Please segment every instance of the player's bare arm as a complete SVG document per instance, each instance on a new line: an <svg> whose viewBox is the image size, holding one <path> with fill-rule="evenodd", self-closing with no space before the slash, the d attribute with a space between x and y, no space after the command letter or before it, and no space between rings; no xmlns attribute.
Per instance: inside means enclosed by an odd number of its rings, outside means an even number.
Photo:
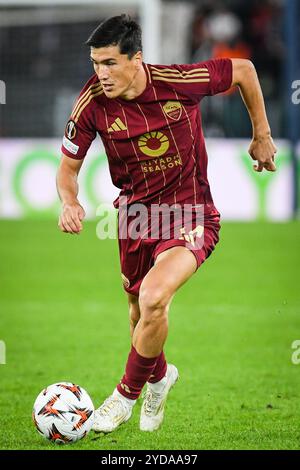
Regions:
<svg viewBox="0 0 300 470"><path fill-rule="evenodd" d="M276 167L274 161L274 156L277 150L273 142L265 108L264 100L261 88L255 68L251 61L244 59L232 59L233 73L232 86L238 86L242 97L248 111L252 123L253 133L253 137L249 149L249 153L253 160L255 160L259 163L253 167L255 171L261 172L264 168L269 171L276 171Z"/></svg>
<svg viewBox="0 0 300 470"><path fill-rule="evenodd" d="M83 162L83 160L78 160L72 159L62 154L60 165L57 174L57 188L60 199L62 203L62 209L58 223L59 228L64 232L74 234L79 234L82 229L82 221L85 215L85 211L78 201L78 186L77 177Z"/></svg>

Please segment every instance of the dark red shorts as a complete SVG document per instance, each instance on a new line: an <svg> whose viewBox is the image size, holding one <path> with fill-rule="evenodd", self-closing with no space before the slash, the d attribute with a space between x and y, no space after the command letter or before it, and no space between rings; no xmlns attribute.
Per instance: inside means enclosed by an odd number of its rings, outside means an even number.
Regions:
<svg viewBox="0 0 300 470"><path fill-rule="evenodd" d="M125 222L119 220L119 247L122 278L124 288L128 293L138 296L140 287L144 278L155 262L157 256L161 253L175 246L183 246L188 248L195 256L197 263L197 269L209 257L219 240L220 220L220 214L216 211L209 215L205 215L200 221L196 211L191 210L186 219L179 221L171 221L169 233L155 233L155 238L150 228L150 220L153 220L153 216L149 217L147 226L138 228L142 236L138 236L134 232L134 237L130 236L128 228L134 220L134 217L127 217L125 230ZM158 223L160 230L162 225L160 220ZM123 235L120 239L120 231Z"/></svg>

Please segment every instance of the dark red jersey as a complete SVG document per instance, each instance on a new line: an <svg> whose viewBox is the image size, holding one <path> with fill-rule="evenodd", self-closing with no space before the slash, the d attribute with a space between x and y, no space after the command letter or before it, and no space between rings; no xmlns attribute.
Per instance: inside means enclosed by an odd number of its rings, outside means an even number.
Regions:
<svg viewBox="0 0 300 470"><path fill-rule="evenodd" d="M136 202L148 204L173 204L180 203L205 204L207 214L214 208L207 177L207 156L202 129L199 102L205 95L213 95L227 90L232 84L232 63L230 59L218 59L189 65L157 65L143 64L147 77L147 85L143 93L134 99L128 101L121 98L111 99L106 97L96 74L92 76L83 89L76 103L67 125L62 148L62 152L69 157L82 160L98 132L105 147L113 184L121 189L120 196L126 196L129 204ZM118 208L119 198L114 203Z"/></svg>

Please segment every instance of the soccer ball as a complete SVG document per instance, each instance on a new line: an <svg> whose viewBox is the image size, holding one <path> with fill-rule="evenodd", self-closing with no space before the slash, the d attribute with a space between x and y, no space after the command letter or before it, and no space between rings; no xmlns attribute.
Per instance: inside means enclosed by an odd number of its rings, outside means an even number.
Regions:
<svg viewBox="0 0 300 470"><path fill-rule="evenodd" d="M92 427L94 419L94 406L90 397L86 391L81 387L72 383L65 382L56 383L45 388L37 397L33 407L32 417L37 430L42 436L51 441L60 444L72 443L85 437Z"/></svg>

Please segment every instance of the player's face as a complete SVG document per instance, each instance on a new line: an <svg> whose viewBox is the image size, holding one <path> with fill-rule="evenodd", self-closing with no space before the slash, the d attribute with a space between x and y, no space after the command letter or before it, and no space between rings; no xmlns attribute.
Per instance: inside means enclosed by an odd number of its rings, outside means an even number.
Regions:
<svg viewBox="0 0 300 470"><path fill-rule="evenodd" d="M127 54L121 54L118 44L117 46L112 46L97 48L91 48L91 60L93 63L94 69L101 83L105 95L109 98L126 97L130 89L136 86L136 82L138 78L138 73L142 64L142 52L137 52L130 60Z"/></svg>

